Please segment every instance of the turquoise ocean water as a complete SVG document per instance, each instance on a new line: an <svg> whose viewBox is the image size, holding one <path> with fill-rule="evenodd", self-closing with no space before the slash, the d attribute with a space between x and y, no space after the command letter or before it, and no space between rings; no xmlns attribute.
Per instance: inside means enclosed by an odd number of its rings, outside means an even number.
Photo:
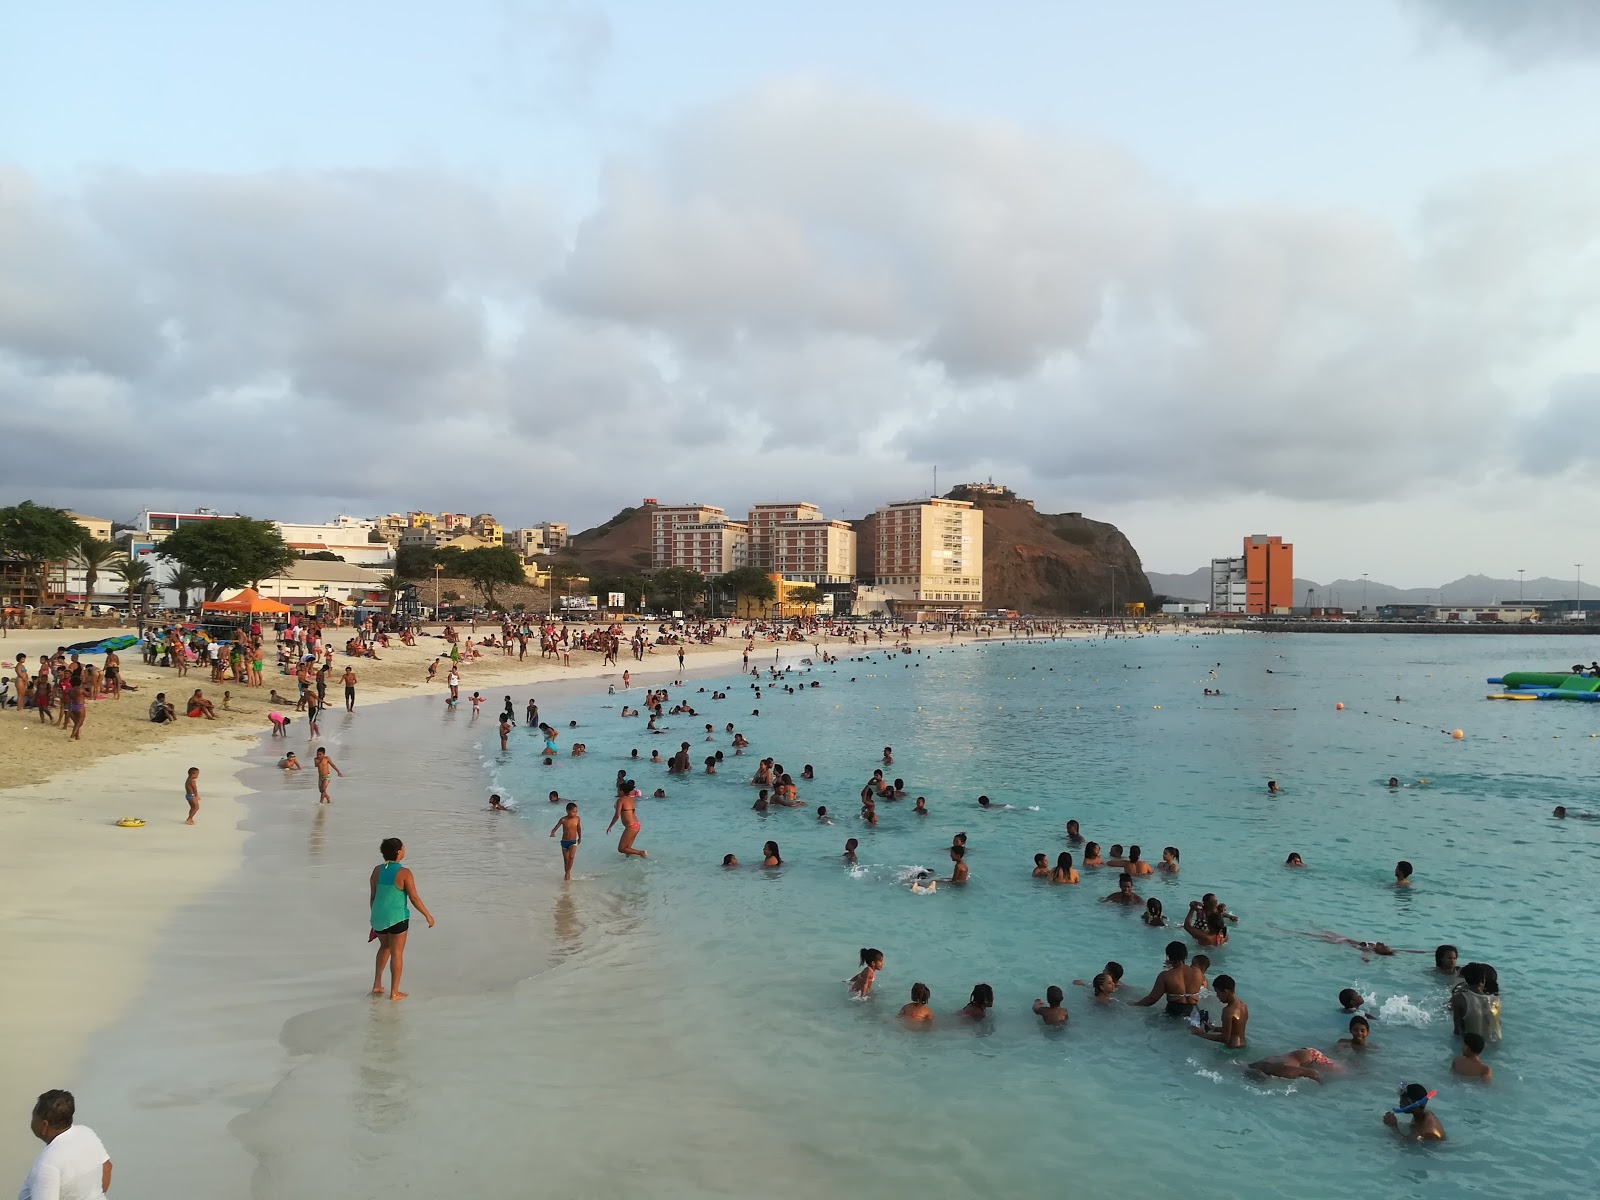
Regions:
<svg viewBox="0 0 1600 1200"><path fill-rule="evenodd" d="M1600 823L1551 820L1553 805L1594 806L1600 712L1586 705L1486 703L1484 677L1519 666L1558 668L1580 653L1570 638L1240 636L985 646L842 662L799 677L824 684L792 695L734 679L726 702L686 689L700 716L671 718L661 738L617 716L618 697L584 697L546 715L578 720L591 756L542 769L524 737L505 757L485 737L483 755L495 784L520 803L540 855L551 786L585 802L579 889L611 891L632 915L618 936L648 943L661 981L637 1001L663 1017L701 1075L781 1134L807 1169L858 1194L913 1188L930 1195L1011 1194L1060 1183L1262 1195L1403 1187L1409 1194L1593 1194L1592 1000L1597 988L1594 870ZM1211 969L1232 974L1251 1010L1249 1054L1227 1054L1151 1010L1092 1006L1071 982L1121 961L1130 1001L1150 987L1171 936L1098 899L1115 888L1115 870L1086 871L1077 888L1030 879L1032 853L1062 851L1067 818L1103 845L1138 842L1152 861L1166 843L1182 848L1182 874L1139 882L1180 919L1188 900L1215 890L1242 919ZM1445 982L1429 970L1440 941L1499 969L1506 1039L1489 1053L1497 1078L1487 1087L1453 1079ZM1347 985L1370 996L1375 1048L1328 1085L1249 1079L1238 1060L1313 1045L1329 1051L1346 1030L1335 997ZM621 862L605 834L610 780L621 766L670 798L640 805L649 863ZM1394 1144L1378 1121L1400 1081L1426 1082L1451 1142L1424 1152ZM748 777L760 755L818 770L801 799L828 805L835 824L818 825L813 807L755 814ZM857 820L857 793L888 743L910 794L928 797L930 817L884 802L876 830ZM686 740L696 762L719 747L729 756L722 774L677 780L627 757ZM922 897L902 885L908 867L948 868L946 846L967 831L971 885ZM886 952L875 1001L850 1003L843 987L862 945ZM891 1019L917 979L931 985L938 1028L908 1033ZM1357 951L1297 935L1319 929L1430 952L1364 962ZM1067 987L1070 1027L1045 1032L1028 1009L1050 982ZM998 1007L982 1030L948 1019L979 980L994 986ZM735 759L722 728L730 720L753 741L749 755ZM1412 890L1389 886L1398 858L1416 864ZM760 846L779 842L785 867L760 870ZM845 837L861 838L860 869L839 860ZM1016 808L980 812L979 792ZM1306 871L1281 866L1290 849L1305 856ZM734 873L717 868L728 851L745 865ZM1214 669L1223 697L1201 697Z"/></svg>
<svg viewBox="0 0 1600 1200"><path fill-rule="evenodd" d="M974 646L837 663L793 678L823 686L753 698L745 677L675 687L701 711L655 738L618 712L623 697L548 684L510 689L591 752L545 769L525 727L502 754L492 720L413 700L325 720L326 742L344 770L331 807L315 805L313 778L273 772L274 744L257 749L243 870L180 916L157 953L146 991L121 1027L96 1040L86 1080L128 1195L234 1194L241 1159L256 1199L462 1194L621 1197L1101 1194L1548 1196L1594 1195L1593 998L1600 990L1594 873L1600 822L1552 820L1554 804L1594 809L1600 705L1487 703L1484 676L1595 657L1580 639L1248 635ZM1149 989L1172 936L1098 900L1116 886L1112 869L1065 888L1029 878L1033 853L1058 854L1069 817L1098 842L1181 847L1182 874L1139 881L1177 917L1190 899L1215 890L1242 919L1211 969L1232 974L1251 1010L1248 1052L1232 1056L1151 1010L1093 1006L1072 982L1120 960L1129 1000ZM412 927L404 1006L367 1000L366 883L379 838L399 834L439 928ZM1506 1030L1489 1087L1453 1079L1445 983L1429 969L1440 941L1499 969ZM1249 1079L1240 1061L1343 1037L1336 993L1351 985L1371 998L1374 1049L1325 1086ZM1398 1085L1415 1079L1431 1087L1450 1142L1424 1151L1398 1144L1379 1122ZM617 769L670 796L640 804L647 862L621 860L604 830ZM754 813L748 777L763 754L818 771L802 809ZM930 817L884 802L876 830L859 824L857 794L888 744L911 794L928 797ZM573 885L561 884L549 789L580 800L586 832ZM727 754L722 774L675 779L628 756L678 744ZM914 896L902 881L921 864L948 873L947 845L960 830L969 833L970 885ZM843 987L865 945L886 953L875 1000L854 1004ZM1431 953L1372 959L1298 934L1323 929ZM937 1028L907 1032L892 1017L917 979L931 986ZM1052 982L1067 988L1070 1026L1046 1031L1028 1009ZM980 980L996 989L993 1019L978 1030L950 1018ZM737 759L722 728L731 720L754 744ZM1389 886L1400 857L1417 868L1409 892ZM758 868L766 839L781 844L783 868ZM519 813L488 813L489 790L509 795ZM854 871L838 857L849 835L863 843ZM980 812L979 792L1015 809Z"/></svg>

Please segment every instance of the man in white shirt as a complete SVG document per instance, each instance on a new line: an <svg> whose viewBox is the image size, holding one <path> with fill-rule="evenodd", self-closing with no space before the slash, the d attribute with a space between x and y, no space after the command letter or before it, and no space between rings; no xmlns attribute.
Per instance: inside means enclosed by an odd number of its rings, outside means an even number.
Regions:
<svg viewBox="0 0 1600 1200"><path fill-rule="evenodd" d="M31 1131L47 1145L36 1160L19 1194L19 1200L102 1200L111 1183L112 1164L98 1136L88 1126L74 1125L75 1101L71 1092L55 1089L41 1094L32 1112Z"/></svg>

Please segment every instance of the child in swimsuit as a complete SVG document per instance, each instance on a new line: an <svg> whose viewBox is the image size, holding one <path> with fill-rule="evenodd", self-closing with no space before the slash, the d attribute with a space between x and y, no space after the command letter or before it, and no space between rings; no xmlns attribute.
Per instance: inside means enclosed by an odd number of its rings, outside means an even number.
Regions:
<svg viewBox="0 0 1600 1200"><path fill-rule="evenodd" d="M881 951L873 948L862 948L859 953L862 970L848 981L849 992L854 996L865 998L869 996L877 973L883 967L884 957Z"/></svg>

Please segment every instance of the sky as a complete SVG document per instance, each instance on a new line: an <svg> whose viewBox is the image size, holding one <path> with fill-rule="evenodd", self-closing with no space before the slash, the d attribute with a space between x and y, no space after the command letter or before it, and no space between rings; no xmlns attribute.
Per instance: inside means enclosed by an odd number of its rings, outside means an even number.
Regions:
<svg viewBox="0 0 1600 1200"><path fill-rule="evenodd" d="M1429 586L1471 572L1565 576L1587 559L1600 489L1600 4L1579 0L1343 0L1338 4L919 0L711 3L706 0L366 0L262 6L64 1L0 17L0 504L27 498L109 517L197 505L293 521L421 508L590 525L645 497L725 506L804 498L843 518L972 479L1003 481L1047 511L1074 510L1121 526L1151 570L1185 572L1263 532L1295 542L1297 575Z"/></svg>

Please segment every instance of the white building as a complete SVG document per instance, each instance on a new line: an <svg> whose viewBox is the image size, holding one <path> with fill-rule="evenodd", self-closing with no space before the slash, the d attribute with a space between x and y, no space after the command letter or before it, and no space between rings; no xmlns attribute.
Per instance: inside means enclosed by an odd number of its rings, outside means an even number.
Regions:
<svg viewBox="0 0 1600 1200"><path fill-rule="evenodd" d="M679 505L652 505L652 564L657 568L671 566L677 527L684 525L703 525L725 520L725 510L721 507L696 504Z"/></svg>
<svg viewBox="0 0 1600 1200"><path fill-rule="evenodd" d="M981 608L983 593L983 515L971 502L932 498L895 503L880 508L875 512L874 582L877 589L893 599L896 613Z"/></svg>
<svg viewBox="0 0 1600 1200"><path fill-rule="evenodd" d="M529 527L504 531L503 544L516 550L525 561L547 552L546 534L542 526Z"/></svg>
<svg viewBox="0 0 1600 1200"><path fill-rule="evenodd" d="M259 591L262 595L286 604L318 599L325 597L348 605L382 605L387 603L387 595L380 583L388 572L350 564L323 560L300 559L292 563L281 575L260 581Z"/></svg>
<svg viewBox="0 0 1600 1200"><path fill-rule="evenodd" d="M340 515L331 522L323 524L307 524L273 521L289 548L301 556L324 551L336 554L347 563L373 566L388 563L392 556L392 550L382 531L378 520ZM372 540L374 534L379 540Z"/></svg>
<svg viewBox="0 0 1600 1200"><path fill-rule="evenodd" d="M735 521L711 521L676 525L673 535L673 547L666 566L693 570L709 578L748 565L749 529L744 523Z"/></svg>
<svg viewBox="0 0 1600 1200"><path fill-rule="evenodd" d="M1246 563L1243 557L1211 559L1211 610L1218 612L1243 613L1248 612Z"/></svg>

